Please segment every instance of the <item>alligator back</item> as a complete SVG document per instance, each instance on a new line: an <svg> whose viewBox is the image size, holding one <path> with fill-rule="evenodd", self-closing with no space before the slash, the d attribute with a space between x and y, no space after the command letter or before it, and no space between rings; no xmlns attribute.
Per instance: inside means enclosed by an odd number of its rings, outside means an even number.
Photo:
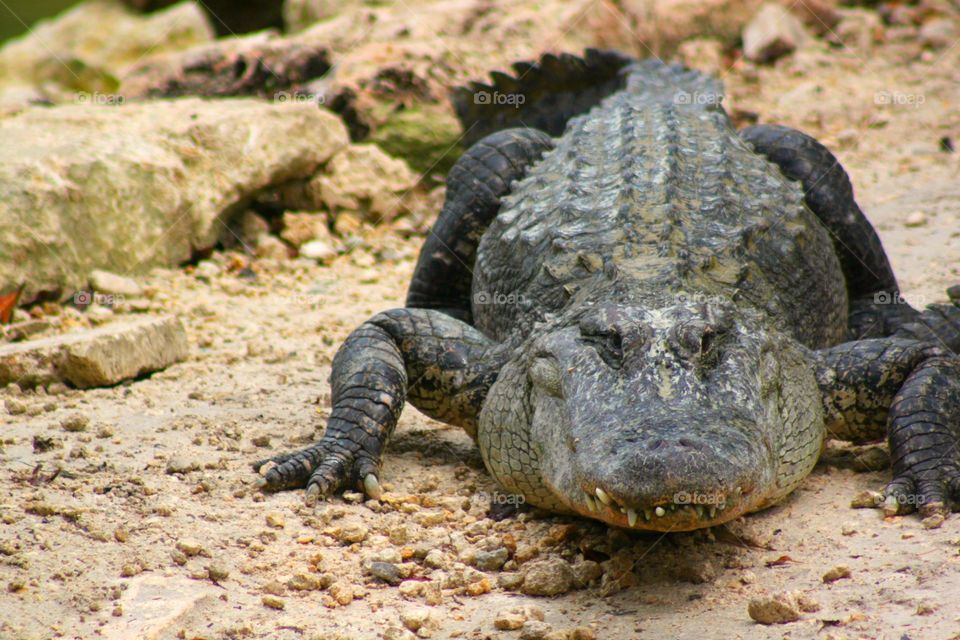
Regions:
<svg viewBox="0 0 960 640"><path fill-rule="evenodd" d="M513 332L527 333L537 321L597 301L620 301L659 307L680 296L724 296L770 317L770 323L814 349L837 343L845 338L847 311L846 284L827 232L804 203L800 185L787 181L776 167L750 149L735 133L721 106L720 83L699 74L649 61L630 66L625 87L585 114L571 119L556 146L512 190L480 243L474 273L474 319L478 328L501 340Z"/></svg>

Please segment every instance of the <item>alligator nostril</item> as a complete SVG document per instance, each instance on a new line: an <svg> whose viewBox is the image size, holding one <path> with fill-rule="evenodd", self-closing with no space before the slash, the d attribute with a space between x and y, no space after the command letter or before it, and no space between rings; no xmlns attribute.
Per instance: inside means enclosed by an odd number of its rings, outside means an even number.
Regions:
<svg viewBox="0 0 960 640"><path fill-rule="evenodd" d="M649 442L647 446L648 450L653 451L660 449L666 442L662 439L657 438Z"/></svg>

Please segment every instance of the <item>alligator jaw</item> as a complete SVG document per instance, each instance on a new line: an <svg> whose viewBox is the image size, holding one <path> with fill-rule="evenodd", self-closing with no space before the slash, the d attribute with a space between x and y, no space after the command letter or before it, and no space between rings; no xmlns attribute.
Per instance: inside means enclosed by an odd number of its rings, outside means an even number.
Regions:
<svg viewBox="0 0 960 640"><path fill-rule="evenodd" d="M749 510L742 486L727 492L682 492L643 506L632 504L627 500L616 498L612 491L597 487L589 488L583 487L582 504L573 506L581 515L603 521L610 525L637 530L662 531L685 531L719 525L729 521Z"/></svg>

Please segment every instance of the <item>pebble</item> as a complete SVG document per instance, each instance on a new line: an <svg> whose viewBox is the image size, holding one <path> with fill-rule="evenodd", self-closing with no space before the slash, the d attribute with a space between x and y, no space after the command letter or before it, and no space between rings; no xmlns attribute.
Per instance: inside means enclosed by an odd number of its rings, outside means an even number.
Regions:
<svg viewBox="0 0 960 640"><path fill-rule="evenodd" d="M417 580L406 580L401 582L398 589L402 597L410 599L417 597L423 594L424 590L424 582Z"/></svg>
<svg viewBox="0 0 960 640"><path fill-rule="evenodd" d="M186 473L200 469L200 464L197 460L181 455L176 455L168 461L166 468L166 474Z"/></svg>
<svg viewBox="0 0 960 640"><path fill-rule="evenodd" d="M369 569L369 573L378 579L392 585L398 585L402 581L404 577L401 571L395 564L377 561L370 564Z"/></svg>
<svg viewBox="0 0 960 640"><path fill-rule="evenodd" d="M587 586L595 581L600 579L603 573L602 567L597 562L590 560L584 560L574 563L572 568L577 586L582 588Z"/></svg>
<svg viewBox="0 0 960 640"><path fill-rule="evenodd" d="M285 607L285 601L282 599L276 596L268 594L264 594L261 599L262 603L267 607L277 610L283 610Z"/></svg>
<svg viewBox="0 0 960 640"><path fill-rule="evenodd" d="M176 549L189 557L200 555L207 555L201 544L193 539L186 538L179 540L176 544Z"/></svg>
<svg viewBox="0 0 960 640"><path fill-rule="evenodd" d="M364 525L360 523L347 523L341 529L338 538L341 542L349 544L362 542L367 536L369 532L368 528Z"/></svg>
<svg viewBox="0 0 960 640"><path fill-rule="evenodd" d="M769 3L764 4L743 30L742 36L744 57L749 60L769 64L778 58L795 50L806 38L802 23L785 9L779 5Z"/></svg>
<svg viewBox="0 0 960 640"><path fill-rule="evenodd" d="M945 515L941 513L934 513L929 516L922 519L921 524L926 529L933 529L940 528L946 520Z"/></svg>
<svg viewBox="0 0 960 640"><path fill-rule="evenodd" d="M548 558L529 563L525 568L524 577L521 589L524 594L538 596L553 596L569 592L573 586L575 577L572 569L567 562L559 558Z"/></svg>
<svg viewBox="0 0 960 640"><path fill-rule="evenodd" d="M299 256L314 260L321 263L328 262L337 256L337 251L331 246L325 242L320 240L313 240L302 245L299 250Z"/></svg>
<svg viewBox="0 0 960 640"><path fill-rule="evenodd" d="M498 585L502 588L509 591L519 590L524 581L524 575L518 572L512 572L510 573L501 573L498 577Z"/></svg>
<svg viewBox="0 0 960 640"><path fill-rule="evenodd" d="M937 611L938 607L935 603L924 601L918 604L916 610L916 615L929 615Z"/></svg>
<svg viewBox="0 0 960 640"><path fill-rule="evenodd" d="M867 490L861 492L854 497L851 502L851 508L859 509L862 508L875 508L883 502L883 495L877 491Z"/></svg>
<svg viewBox="0 0 960 640"><path fill-rule="evenodd" d="M207 575L212 582L219 582L225 580L229 577L229 571L222 564L216 563L206 566Z"/></svg>
<svg viewBox="0 0 960 640"><path fill-rule="evenodd" d="M509 557L509 551L502 547L495 550L487 552L480 552L476 554L474 561L475 566L480 570L489 571L499 571L503 566Z"/></svg>
<svg viewBox="0 0 960 640"><path fill-rule="evenodd" d="M138 575L143 572L143 568L140 564L136 563L127 563L122 566L121 571L121 576L126 577L132 577Z"/></svg>
<svg viewBox="0 0 960 640"><path fill-rule="evenodd" d="M407 629L398 627L388 627L385 631L383 636L384 640L416 640L417 636Z"/></svg>
<svg viewBox="0 0 960 640"><path fill-rule="evenodd" d="M355 591L354 586L344 581L338 581L328 586L328 593L339 605L344 606L350 604L353 600L355 596Z"/></svg>
<svg viewBox="0 0 960 640"><path fill-rule="evenodd" d="M279 529L283 529L285 526L285 520L282 514L275 512L269 512L265 517L265 521L267 525L272 528Z"/></svg>
<svg viewBox="0 0 960 640"><path fill-rule="evenodd" d="M526 605L500 610L494 620L494 627L499 630L514 630L519 629L529 620L543 621L545 617L544 611L541 607L534 605Z"/></svg>
<svg viewBox="0 0 960 640"><path fill-rule="evenodd" d="M101 293L135 297L142 295L142 288L137 282L130 278L107 271L101 270L93 270L90 274L90 286L96 291Z"/></svg>
<svg viewBox="0 0 960 640"><path fill-rule="evenodd" d="M904 221L904 225L908 227L917 227L925 225L927 222L927 218L926 214L920 211L916 211L907 215Z"/></svg>
<svg viewBox="0 0 960 640"><path fill-rule="evenodd" d="M321 587L321 582L319 577L308 573L301 572L296 574L287 581L286 586L296 591L306 591L319 590Z"/></svg>
<svg viewBox="0 0 960 640"><path fill-rule="evenodd" d="M831 583L841 579L849 578L851 575L851 571L847 565L837 565L823 574L822 581L826 583Z"/></svg>
<svg viewBox="0 0 960 640"><path fill-rule="evenodd" d="M430 609L426 607L410 607L400 611L399 615L401 621L406 628L414 632L417 632L424 628L429 629L439 626Z"/></svg>
<svg viewBox="0 0 960 640"><path fill-rule="evenodd" d="M7 412L11 415L20 415L26 413L27 409L27 404L20 400L15 398L7 398L5 401L5 405Z"/></svg>
<svg viewBox="0 0 960 640"><path fill-rule="evenodd" d="M794 595L783 593L751 599L748 605L748 613L751 619L761 624L782 624L797 621L800 617L800 608Z"/></svg>
<svg viewBox="0 0 960 640"><path fill-rule="evenodd" d="M428 552L424 558L424 564L431 568L438 569L446 568L449 562L447 556L443 552L438 549L433 549Z"/></svg>
<svg viewBox="0 0 960 640"><path fill-rule="evenodd" d="M61 426L65 431L72 432L81 432L85 431L89 425L90 421L88 417L82 414L75 413L64 418L61 422Z"/></svg>
<svg viewBox="0 0 960 640"><path fill-rule="evenodd" d="M272 580L262 585L261 590L267 594L276 596L280 596L285 593L285 589L284 585L280 582L276 580Z"/></svg>
<svg viewBox="0 0 960 640"><path fill-rule="evenodd" d="M955 23L954 19L948 18L934 18L925 23L921 28L919 32L919 39L922 44L933 49L941 49L953 46L957 41L960 31Z"/></svg>
<svg viewBox="0 0 960 640"><path fill-rule="evenodd" d="M553 631L553 627L548 623L537 620L531 620L524 623L521 629L519 636L520 640L546 640L549 634Z"/></svg>

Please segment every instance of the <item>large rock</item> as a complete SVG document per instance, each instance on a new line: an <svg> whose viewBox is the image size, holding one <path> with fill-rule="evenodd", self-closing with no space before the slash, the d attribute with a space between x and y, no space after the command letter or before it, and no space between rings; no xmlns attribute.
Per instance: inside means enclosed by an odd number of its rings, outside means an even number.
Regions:
<svg viewBox="0 0 960 640"><path fill-rule="evenodd" d="M58 291L64 296L86 285L93 269L104 269L120 275L138 274L158 265L175 265L188 259L195 251L212 247L225 220L265 187L307 177L348 143L346 130L338 118L312 104L270 103L249 99L210 101L186 99L109 107L86 105L34 108L0 121L4 152L0 168L0 283L28 283L22 299L33 300L38 291Z"/></svg>
<svg viewBox="0 0 960 640"><path fill-rule="evenodd" d="M111 0L93 0L82 3L53 19L40 22L26 34L10 41L0 49L0 85L19 85L40 87L50 99L64 100L80 92L103 95L104 101L115 91L120 70L146 56L187 48L213 39L214 33L203 11L193 3L183 3L149 16L140 16Z"/></svg>
<svg viewBox="0 0 960 640"><path fill-rule="evenodd" d="M352 145L334 157L324 172L317 175L306 187L308 196L313 198L316 208L326 208L334 214L344 210L358 212L371 222L390 221L402 208L401 197L416 185L417 177L402 160L390 157L374 144Z"/></svg>
<svg viewBox="0 0 960 640"><path fill-rule="evenodd" d="M39 340L0 346L0 387L14 382L23 387L44 386L56 382L65 382L79 388L108 386L158 370L185 359L190 353L184 328L178 319L172 316L140 318L112 323L103 327Z"/></svg>

